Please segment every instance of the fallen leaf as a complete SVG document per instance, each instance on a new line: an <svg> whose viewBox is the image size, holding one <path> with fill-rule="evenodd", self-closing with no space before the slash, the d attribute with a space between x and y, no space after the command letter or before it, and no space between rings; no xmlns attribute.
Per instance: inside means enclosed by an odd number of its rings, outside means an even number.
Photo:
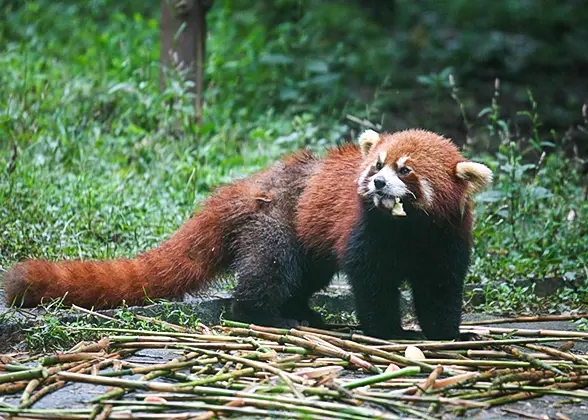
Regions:
<svg viewBox="0 0 588 420"><path fill-rule="evenodd" d="M390 363L387 368L386 367L385 373L387 373L395 371L400 370L400 367L395 364L391 363Z"/></svg>
<svg viewBox="0 0 588 420"><path fill-rule="evenodd" d="M415 346L409 345L405 350L405 357L411 360L425 360L426 358L424 354L419 348Z"/></svg>

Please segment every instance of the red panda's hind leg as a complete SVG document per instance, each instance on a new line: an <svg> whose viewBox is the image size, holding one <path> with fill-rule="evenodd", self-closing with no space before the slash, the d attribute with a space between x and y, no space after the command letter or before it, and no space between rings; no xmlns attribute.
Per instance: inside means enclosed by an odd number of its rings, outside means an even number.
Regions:
<svg viewBox="0 0 588 420"><path fill-rule="evenodd" d="M237 277L238 283L233 292L232 316L238 321L285 328L297 327L299 320L291 318L285 318L283 314L283 306L294 294L300 285L302 272L303 258L302 252L291 227L267 215L259 214L254 218L241 227L232 244L233 258L231 269Z"/></svg>
<svg viewBox="0 0 588 420"><path fill-rule="evenodd" d="M321 315L309 306L309 301L313 294L327 287L337 271L337 264L335 258L329 258L306 255L304 267L300 285L289 300L285 304L282 312L285 317L304 321L309 325L316 328L322 328L326 325Z"/></svg>

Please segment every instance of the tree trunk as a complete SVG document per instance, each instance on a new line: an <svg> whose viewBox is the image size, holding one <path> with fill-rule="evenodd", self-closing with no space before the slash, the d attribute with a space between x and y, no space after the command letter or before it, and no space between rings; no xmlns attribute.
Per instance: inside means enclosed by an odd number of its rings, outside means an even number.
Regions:
<svg viewBox="0 0 588 420"><path fill-rule="evenodd" d="M187 80L193 81L193 85L189 90L195 94L194 106L197 123L201 124L202 112L202 103L206 32L206 24L205 15L212 2L203 0L161 0L161 21L160 34L161 38L160 61L160 86L161 90L165 89L166 83L166 69L174 68L186 73Z"/></svg>

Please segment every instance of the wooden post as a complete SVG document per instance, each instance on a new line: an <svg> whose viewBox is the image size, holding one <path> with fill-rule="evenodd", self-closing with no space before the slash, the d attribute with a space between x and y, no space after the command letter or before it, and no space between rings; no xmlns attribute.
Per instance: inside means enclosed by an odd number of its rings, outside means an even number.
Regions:
<svg viewBox="0 0 588 420"><path fill-rule="evenodd" d="M201 124L202 114L202 99L204 79L204 69L206 34L206 13L212 4L212 0L161 0L161 19L160 34L161 38L160 61L160 89L165 89L166 84L165 69L174 68L187 71L187 79L193 82L194 86L189 90L195 94L194 104L197 123Z"/></svg>

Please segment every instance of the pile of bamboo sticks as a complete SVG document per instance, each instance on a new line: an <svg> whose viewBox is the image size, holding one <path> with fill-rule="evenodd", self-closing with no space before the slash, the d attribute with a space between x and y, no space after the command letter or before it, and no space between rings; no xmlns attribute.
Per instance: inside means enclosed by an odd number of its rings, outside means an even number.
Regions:
<svg viewBox="0 0 588 420"><path fill-rule="evenodd" d="M306 327L282 329L224 321L220 326L210 327L200 324L193 330L165 323L169 332L99 327L71 327L101 334L105 337L94 343L80 343L68 352L34 358L7 360L0 367L0 394L20 394L20 398L0 400L0 414L15 418L112 419L137 418L207 419L222 415L324 419L411 418L430 419L500 406L517 401L549 395L563 396L567 402L587 401L588 392L582 389L588 386L588 355L572 351L576 342L588 340L588 332L499 328L472 323L463 326L463 331L477 334L480 340L462 342L390 341L339 330L322 330ZM108 386L107 391L93 397L90 403L67 409L34 409L34 403L73 382L84 383L90 394L92 385ZM144 349L167 354L174 352L177 357L160 363L137 363L131 356ZM504 411L533 418L549 418L506 407Z"/></svg>

